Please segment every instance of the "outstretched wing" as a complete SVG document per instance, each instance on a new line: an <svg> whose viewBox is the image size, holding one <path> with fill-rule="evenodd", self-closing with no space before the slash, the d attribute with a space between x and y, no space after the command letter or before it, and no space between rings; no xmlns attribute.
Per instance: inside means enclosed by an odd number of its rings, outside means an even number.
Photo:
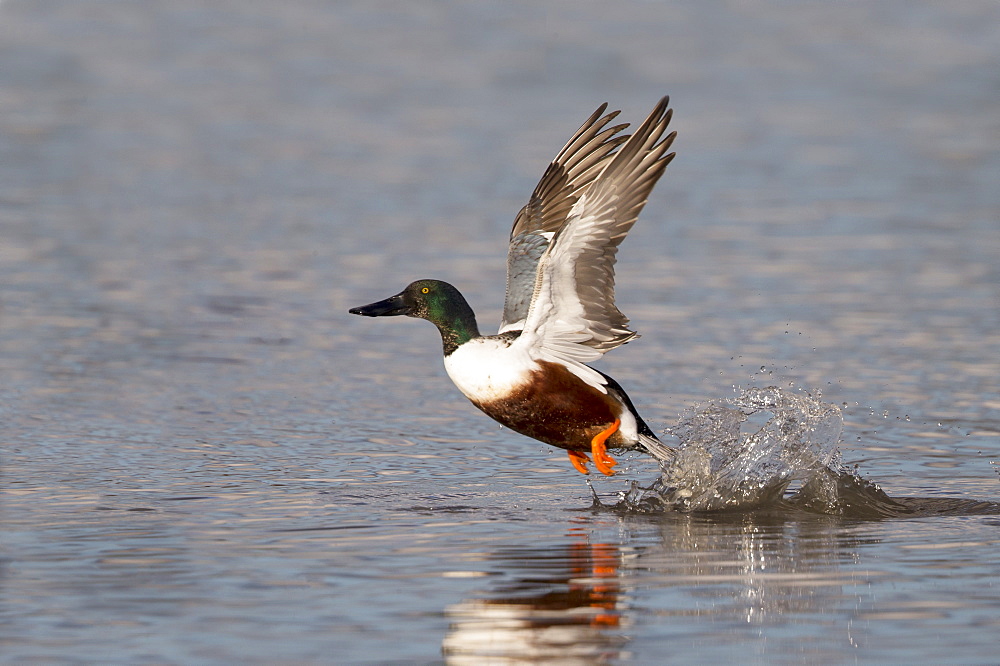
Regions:
<svg viewBox="0 0 1000 666"><path fill-rule="evenodd" d="M507 264L507 286L504 310L500 332L522 329L535 288L537 265L553 237L565 224L582 191L592 184L616 149L628 139L628 135L618 135L629 125L621 124L604 129L620 112L616 110L601 117L607 107L606 103L598 108L577 131L549 165L527 203L517 214L511 233Z"/></svg>
<svg viewBox="0 0 1000 666"><path fill-rule="evenodd" d="M604 382L600 375L583 364L628 341L638 335L627 327L628 320L614 303L614 265L618 246L635 222L655 184L675 154L666 152L677 133L663 136L672 114L665 96L630 138L603 164L600 172L589 186L579 193L564 225L555 232L538 264L534 293L521 337L536 358L561 362L586 381L603 389Z"/></svg>

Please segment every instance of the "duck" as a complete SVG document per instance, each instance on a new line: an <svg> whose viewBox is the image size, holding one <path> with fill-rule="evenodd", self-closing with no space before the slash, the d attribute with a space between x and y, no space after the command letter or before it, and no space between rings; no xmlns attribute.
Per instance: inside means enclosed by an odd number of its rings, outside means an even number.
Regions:
<svg viewBox="0 0 1000 666"><path fill-rule="evenodd" d="M474 312L461 292L449 282L433 279L417 279L396 295L348 310L352 314L370 317L405 316L431 321L441 334L446 373L463 395L485 414L514 431L566 451L573 468L588 475L590 462L605 476L614 476L617 462L607 450L639 450L661 461L671 460L675 451L661 442L637 412L629 396L616 380L588 364L637 337L627 318L615 305L615 261L618 247L636 221L653 188L676 153L668 152L677 132L665 134L673 113L665 96L631 135L623 133L629 124L610 125L621 111L606 112L608 104L602 104L580 127L550 163L526 204L516 215L508 244L506 292L501 324L496 335L481 335Z"/></svg>

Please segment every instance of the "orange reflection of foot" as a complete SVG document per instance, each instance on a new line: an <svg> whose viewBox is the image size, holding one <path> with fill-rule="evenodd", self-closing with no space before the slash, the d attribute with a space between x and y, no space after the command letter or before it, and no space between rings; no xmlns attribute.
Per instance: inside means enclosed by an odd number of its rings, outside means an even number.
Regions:
<svg viewBox="0 0 1000 666"><path fill-rule="evenodd" d="M594 616L591 621L591 626L608 627L616 627L620 626L620 617L616 614L605 614L601 613Z"/></svg>
<svg viewBox="0 0 1000 666"><path fill-rule="evenodd" d="M570 589L584 594L584 603L593 613L589 618L589 624L594 627L617 627L621 625L621 614L618 610L618 601L620 589L618 574L619 562L618 558L619 550L615 545L604 543L580 543L574 545L571 551L574 577L579 576L574 583L571 579Z"/></svg>

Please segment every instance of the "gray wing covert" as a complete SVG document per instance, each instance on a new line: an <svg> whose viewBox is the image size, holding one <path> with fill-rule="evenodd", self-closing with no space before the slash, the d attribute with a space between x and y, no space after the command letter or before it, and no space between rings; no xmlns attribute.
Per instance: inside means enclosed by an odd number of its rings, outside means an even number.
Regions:
<svg viewBox="0 0 1000 666"><path fill-rule="evenodd" d="M546 231L544 235L526 232L518 235L511 240L507 260L507 283L504 309L500 332L504 332L510 324L522 324L527 314L534 291L535 286L538 262L548 246L552 233Z"/></svg>

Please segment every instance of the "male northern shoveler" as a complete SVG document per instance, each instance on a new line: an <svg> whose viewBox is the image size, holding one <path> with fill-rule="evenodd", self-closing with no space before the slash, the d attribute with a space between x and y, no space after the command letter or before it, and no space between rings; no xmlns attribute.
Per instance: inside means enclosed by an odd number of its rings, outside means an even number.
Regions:
<svg viewBox="0 0 1000 666"><path fill-rule="evenodd" d="M610 476L616 461L606 453L607 448L641 449L665 458L672 455L641 419L626 393L614 379L584 364L636 337L614 302L614 265L617 248L638 217L650 193L675 153L667 153L676 133L663 136L672 114L665 96L632 136L620 134L628 124L606 127L620 112L604 113L608 104L601 105L585 122L548 167L526 206L518 213L512 229L507 262L507 290L502 323L497 335L480 335L473 310L455 286L438 280L419 280L385 300L349 310L355 315L378 316L404 315L431 320L442 334L445 370L464 395L491 418L520 433L568 451L572 466L587 475L588 450L598 470Z"/></svg>

